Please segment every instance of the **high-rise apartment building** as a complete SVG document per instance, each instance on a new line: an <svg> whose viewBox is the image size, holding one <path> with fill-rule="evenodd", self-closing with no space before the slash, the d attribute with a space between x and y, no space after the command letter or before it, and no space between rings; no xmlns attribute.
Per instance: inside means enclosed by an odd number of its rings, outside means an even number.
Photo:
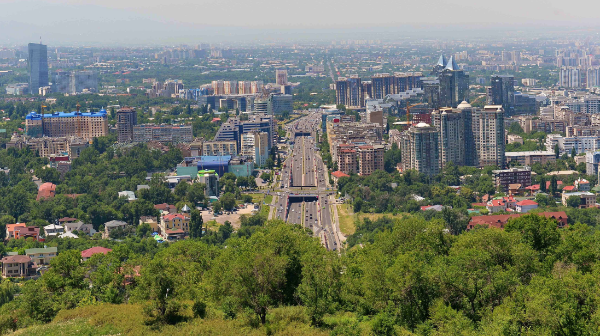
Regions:
<svg viewBox="0 0 600 336"><path fill-rule="evenodd" d="M142 125L133 125L133 142L142 143L153 141L164 143L185 143L193 141L192 126L161 125L149 124L144 124Z"/></svg>
<svg viewBox="0 0 600 336"><path fill-rule="evenodd" d="M491 86L488 92L487 103L491 105L502 105L506 115L510 116L515 114L515 97L514 80L514 76L507 76L495 75L491 77Z"/></svg>
<svg viewBox="0 0 600 336"><path fill-rule="evenodd" d="M338 170L343 172L347 174L357 173L357 151L351 146L348 148L340 148L337 152L337 156Z"/></svg>
<svg viewBox="0 0 600 336"><path fill-rule="evenodd" d="M364 145L358 147L359 167L358 174L362 176L367 176L372 174L376 170L384 170L384 146L380 145Z"/></svg>
<svg viewBox="0 0 600 336"><path fill-rule="evenodd" d="M212 87L214 91L214 95L221 95L225 94L225 92L224 81L220 80L214 80L216 81L212 81Z"/></svg>
<svg viewBox="0 0 600 336"><path fill-rule="evenodd" d="M489 166L497 166L501 168L505 165L505 139L504 112L501 105L487 105L481 110L477 110L473 112L473 129L475 144L478 160L478 166L482 167Z"/></svg>
<svg viewBox="0 0 600 336"><path fill-rule="evenodd" d="M600 87L600 68L588 68L586 71L586 88L599 87Z"/></svg>
<svg viewBox="0 0 600 336"><path fill-rule="evenodd" d="M439 74L440 91L439 98L441 107L456 107L461 101L468 100L469 88L469 76L464 71L459 69L453 57L451 56L446 66Z"/></svg>
<svg viewBox="0 0 600 336"><path fill-rule="evenodd" d="M439 132L440 169L443 169L447 163L451 162L458 166L461 166L465 164L465 127L462 113L458 110L454 110L449 108L448 108L432 112L432 126L435 126Z"/></svg>
<svg viewBox="0 0 600 336"><path fill-rule="evenodd" d="M203 143L202 152L204 156L220 156L229 155L234 156L238 154L237 145L237 141L230 141L227 140L223 141L206 141Z"/></svg>
<svg viewBox="0 0 600 336"><path fill-rule="evenodd" d="M394 83L395 77L387 73L377 74L373 75L371 79L372 87L372 93L371 98L377 99L381 99L385 98L388 94L392 94L396 92L394 92Z"/></svg>
<svg viewBox="0 0 600 336"><path fill-rule="evenodd" d="M97 73L92 71L75 71L69 72L63 71L59 71L55 74L52 89L53 92L62 93L75 94L87 91L88 92L97 92L98 84Z"/></svg>
<svg viewBox="0 0 600 336"><path fill-rule="evenodd" d="M264 132L250 132L241 135L241 155L246 156L252 157L254 160L254 165L258 167L263 167L266 163L268 156L269 152L268 145L269 137L268 133Z"/></svg>
<svg viewBox="0 0 600 336"><path fill-rule="evenodd" d="M232 81L224 81L224 94L227 95L233 95L238 94L238 82Z"/></svg>
<svg viewBox="0 0 600 336"><path fill-rule="evenodd" d="M439 133L437 128L425 123L420 123L411 127L405 132L402 135L400 142L403 170L415 170L421 173L431 176L439 174L440 170Z"/></svg>
<svg viewBox="0 0 600 336"><path fill-rule="evenodd" d="M582 86L581 71L579 68L573 67L562 67L559 72L559 83L558 83L560 87L571 88L578 88Z"/></svg>
<svg viewBox="0 0 600 336"><path fill-rule="evenodd" d="M241 94L250 94L252 93L252 89L251 82L249 81L239 81L238 84L238 93Z"/></svg>
<svg viewBox="0 0 600 336"><path fill-rule="evenodd" d="M49 82L48 64L47 55L47 46L42 44L29 43L28 48L28 69L30 77L29 84L29 92L33 94L37 94L40 87L48 86Z"/></svg>
<svg viewBox="0 0 600 336"><path fill-rule="evenodd" d="M133 133L134 126L137 125L137 113L134 108L125 107L117 110L117 124L118 142L122 143L127 142L131 142L134 140Z"/></svg>
<svg viewBox="0 0 600 336"><path fill-rule="evenodd" d="M69 113L61 112L55 112L48 114L40 114L32 112L26 116L26 135L33 137L76 137L88 140L92 139L96 137L108 135L108 127L107 114L105 110L95 112L83 112L77 111Z"/></svg>
<svg viewBox="0 0 600 336"><path fill-rule="evenodd" d="M473 115L475 110L468 102L464 101L456 107L460 112L462 116L463 125L464 129L464 164L467 166L477 166L479 161L477 154L473 124Z"/></svg>
<svg viewBox="0 0 600 336"><path fill-rule="evenodd" d="M276 70L276 84L282 85L286 85L288 82L288 75L287 70L283 69L278 69L280 70Z"/></svg>

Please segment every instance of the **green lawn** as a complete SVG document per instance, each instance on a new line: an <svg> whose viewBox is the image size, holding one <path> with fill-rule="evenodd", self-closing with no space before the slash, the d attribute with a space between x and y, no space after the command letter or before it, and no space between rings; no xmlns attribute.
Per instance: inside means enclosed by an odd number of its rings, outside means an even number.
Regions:
<svg viewBox="0 0 600 336"><path fill-rule="evenodd" d="M244 195L250 195L252 198L252 203L260 203L262 202L264 198L264 194L260 193L252 193L250 194L241 194Z"/></svg>
<svg viewBox="0 0 600 336"><path fill-rule="evenodd" d="M273 195L268 195L264 198L264 202L269 205L271 204L273 199Z"/></svg>

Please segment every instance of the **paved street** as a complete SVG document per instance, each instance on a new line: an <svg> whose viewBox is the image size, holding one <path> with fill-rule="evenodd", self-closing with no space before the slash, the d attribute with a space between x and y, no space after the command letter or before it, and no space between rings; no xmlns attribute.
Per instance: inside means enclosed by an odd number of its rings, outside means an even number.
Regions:
<svg viewBox="0 0 600 336"><path fill-rule="evenodd" d="M290 141L292 145L291 153L285 162L281 175L280 196L276 204L275 216L288 222L302 225L306 228L312 230L315 236L320 238L325 247L331 250L337 250L340 244L338 236L332 220L331 206L332 202L329 198L332 191L328 189L328 179L325 166L317 150L318 145L315 140L315 130L319 129L321 124L321 114L313 113L296 121L289 126Z"/></svg>

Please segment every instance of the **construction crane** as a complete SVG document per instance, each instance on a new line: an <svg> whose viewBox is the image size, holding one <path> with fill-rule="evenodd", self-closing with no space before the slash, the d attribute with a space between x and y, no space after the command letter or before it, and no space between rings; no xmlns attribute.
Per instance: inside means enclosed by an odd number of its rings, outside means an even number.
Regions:
<svg viewBox="0 0 600 336"><path fill-rule="evenodd" d="M411 126L410 117L410 108L413 107L420 105L421 105L420 102L419 104L415 104L411 105L407 104L406 109L407 124L409 128Z"/></svg>

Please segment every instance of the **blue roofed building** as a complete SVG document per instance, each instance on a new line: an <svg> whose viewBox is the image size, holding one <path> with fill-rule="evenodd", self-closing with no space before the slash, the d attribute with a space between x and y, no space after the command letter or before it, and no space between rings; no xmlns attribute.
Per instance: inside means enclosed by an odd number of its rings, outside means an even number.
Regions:
<svg viewBox="0 0 600 336"><path fill-rule="evenodd" d="M82 112L78 111L70 112L54 112L46 114L42 114L35 112L29 113L26 117L26 135L33 137L77 137L90 140L96 137L108 135L108 123L107 112L104 110L94 112Z"/></svg>

